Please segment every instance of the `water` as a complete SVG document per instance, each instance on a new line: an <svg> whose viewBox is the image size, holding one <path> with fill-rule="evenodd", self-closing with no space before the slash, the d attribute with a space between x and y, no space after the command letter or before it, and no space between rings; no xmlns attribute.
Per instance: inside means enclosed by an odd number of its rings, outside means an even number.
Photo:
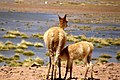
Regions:
<svg viewBox="0 0 120 80"><path fill-rule="evenodd" d="M58 16L55 14L38 13L30 13L14 12L0 12L0 28L4 28L7 30L5 31L0 31L0 41L5 42L9 40L10 41L14 42L15 44L20 43L22 39L18 37L14 39L2 38L3 35L9 30L16 30L16 29L20 31L21 32L23 32L30 36L31 35L37 33L45 34L44 33L45 31L52 26L58 25ZM65 29L68 34L79 35L83 34L84 33L88 36L86 37L90 37L96 34L97 31L81 31L77 28L72 27L75 25L84 26L100 27L107 26L111 26L120 27L120 24L90 24L86 24L74 23L70 22L68 23L69 27ZM116 54L116 53L120 48L119 46L106 46L108 47L99 48L95 48L94 52L92 57L97 57L101 55L103 53L107 53L113 56L113 58L109 60L112 62L116 62L118 61L114 58ZM35 54L32 58L34 58L38 56L44 60L46 62L48 61L48 57L45 56L45 54L47 51L45 47L39 48L32 47L28 47L28 50L32 50ZM107 35L104 37L107 38L113 36L115 38L120 37L120 31L99 31L100 34L97 34L96 37L102 37L103 34ZM10 57L14 55L14 50L9 50L11 51L0 51L0 55L2 55L6 57ZM24 39L27 41L36 42L40 42L44 43L42 39L32 38L28 38L30 39ZM26 57L22 55L20 55L20 60L23 61ZM71 44L71 42L67 42L67 46L69 44ZM0 65L6 64L4 63L0 63Z"/></svg>

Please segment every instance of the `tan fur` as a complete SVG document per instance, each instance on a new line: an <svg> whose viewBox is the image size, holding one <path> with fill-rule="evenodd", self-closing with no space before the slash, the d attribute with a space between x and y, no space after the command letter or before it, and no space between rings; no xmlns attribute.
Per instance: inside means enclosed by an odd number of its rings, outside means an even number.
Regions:
<svg viewBox="0 0 120 80"><path fill-rule="evenodd" d="M59 15L59 27L53 27L49 29L44 33L44 38L43 36L45 44L50 54L50 65L48 71L47 78L48 80L51 66L52 63L52 76L51 77L53 78L54 64L55 63L57 62L58 56L63 48L64 48L66 41L66 34L64 30L65 27L66 29L67 25L66 16L65 14L64 18L61 18ZM54 56L55 54L55 58Z"/></svg>
<svg viewBox="0 0 120 80"><path fill-rule="evenodd" d="M44 34L44 42L45 42L46 46L48 48L48 50L54 51L53 52L56 52L57 50L60 49L60 51L62 50L66 42L66 33L64 32L64 30L58 27L54 27L49 29L48 31L45 32L45 34ZM59 44L59 42L61 43ZM61 42L60 41L61 41Z"/></svg>
<svg viewBox="0 0 120 80"><path fill-rule="evenodd" d="M93 44L89 42L83 41L81 42L77 42L79 43L72 44L63 49L59 57L60 58L63 60L65 60L69 59L69 58L73 60L78 59L84 59L85 56L90 55L90 57L94 48Z"/></svg>
<svg viewBox="0 0 120 80"><path fill-rule="evenodd" d="M63 60L67 60L67 68L65 69L71 68L72 69L73 60L79 59L83 61L86 65L89 64L90 64L90 57L91 59L92 52L94 48L93 44L89 42L85 41L83 41L73 44L71 44L62 50L59 56L60 59ZM65 77L66 79L67 71L66 73ZM69 76L71 77L73 75ZM73 73L69 73L71 74Z"/></svg>

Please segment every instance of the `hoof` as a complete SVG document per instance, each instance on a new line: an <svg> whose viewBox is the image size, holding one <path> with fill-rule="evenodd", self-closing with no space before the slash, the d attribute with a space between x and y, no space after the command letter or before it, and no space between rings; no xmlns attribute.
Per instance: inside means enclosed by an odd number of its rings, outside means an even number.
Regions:
<svg viewBox="0 0 120 80"><path fill-rule="evenodd" d="M55 78L57 79L53 79L56 80L66 80L61 78Z"/></svg>

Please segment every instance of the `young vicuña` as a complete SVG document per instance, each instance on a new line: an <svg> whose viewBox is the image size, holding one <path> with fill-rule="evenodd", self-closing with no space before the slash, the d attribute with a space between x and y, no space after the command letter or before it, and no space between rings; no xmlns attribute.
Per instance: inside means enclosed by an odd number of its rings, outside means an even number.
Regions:
<svg viewBox="0 0 120 80"><path fill-rule="evenodd" d="M89 42L85 41L82 41L77 43L71 44L69 45L62 50L59 56L60 59L63 60L67 60L66 72L65 75L64 79L66 79L67 73L69 68L70 70L70 80L72 77L72 69L73 65L72 67L73 63L73 59L74 60L78 59L84 62L86 67L86 69L84 77L85 79L87 77L87 73L89 68L91 65L90 63L92 52L94 48L93 44ZM91 72L91 76L92 78L92 74ZM60 65L59 68L61 67Z"/></svg>

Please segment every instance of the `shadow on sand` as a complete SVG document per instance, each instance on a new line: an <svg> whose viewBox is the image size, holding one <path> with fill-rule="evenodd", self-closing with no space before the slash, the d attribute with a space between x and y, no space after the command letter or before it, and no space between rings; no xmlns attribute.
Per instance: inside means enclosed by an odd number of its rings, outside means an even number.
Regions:
<svg viewBox="0 0 120 80"><path fill-rule="evenodd" d="M94 78L90 78L90 77L87 79L81 78L81 80L99 80L101 79ZM66 79L67 80L80 80L77 78L73 78L71 79L70 78ZM64 78L57 78L54 80L65 80Z"/></svg>

